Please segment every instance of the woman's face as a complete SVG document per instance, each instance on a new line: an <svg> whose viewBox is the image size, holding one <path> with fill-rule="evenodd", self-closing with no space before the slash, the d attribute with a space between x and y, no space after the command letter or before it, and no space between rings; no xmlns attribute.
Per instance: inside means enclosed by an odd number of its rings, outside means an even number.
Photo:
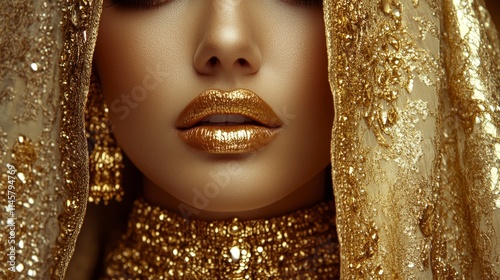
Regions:
<svg viewBox="0 0 500 280"><path fill-rule="evenodd" d="M144 174L145 198L180 212L185 215L215 213L245 213L279 204L276 211L286 211L318 201L323 194L323 173L330 160L329 154L333 108L328 80L324 25L321 1L285 0L121 0L105 2L101 19L95 61L118 143L137 168Z"/></svg>

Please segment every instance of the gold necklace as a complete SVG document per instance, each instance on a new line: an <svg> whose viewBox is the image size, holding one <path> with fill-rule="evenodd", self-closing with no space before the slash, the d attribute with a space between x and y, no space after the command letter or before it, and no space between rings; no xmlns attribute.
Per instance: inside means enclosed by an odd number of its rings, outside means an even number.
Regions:
<svg viewBox="0 0 500 280"><path fill-rule="evenodd" d="M241 221L237 218L227 221L186 220L179 215L149 204L141 198L134 202L134 207L128 223L128 228L118 245L107 257L104 279L276 279L330 279L339 277L340 254L334 219L334 202L323 202L309 208L275 218Z"/></svg>

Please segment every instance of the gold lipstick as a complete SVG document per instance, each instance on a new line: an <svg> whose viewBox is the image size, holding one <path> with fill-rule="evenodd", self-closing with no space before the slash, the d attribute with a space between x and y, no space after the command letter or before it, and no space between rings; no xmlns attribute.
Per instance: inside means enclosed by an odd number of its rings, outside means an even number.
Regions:
<svg viewBox="0 0 500 280"><path fill-rule="evenodd" d="M243 153L258 149L266 145L273 140L283 123L270 106L252 91L244 89L239 89L231 91L225 91L212 89L203 92L190 103L186 107L181 113L176 123L179 137L186 143L194 148L211 153L220 154L232 154Z"/></svg>

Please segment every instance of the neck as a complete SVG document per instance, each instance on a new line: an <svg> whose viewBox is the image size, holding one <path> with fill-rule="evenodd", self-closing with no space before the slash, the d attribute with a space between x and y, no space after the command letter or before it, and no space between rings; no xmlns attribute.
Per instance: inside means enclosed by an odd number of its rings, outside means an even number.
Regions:
<svg viewBox="0 0 500 280"><path fill-rule="evenodd" d="M155 206L159 206L165 209L191 219L210 220L223 220L233 218L238 218L244 220L267 218L275 217L301 209L315 204L325 199L325 178L324 171L320 173L288 195L271 204L259 208L242 211L232 211L222 212L208 211L204 209L199 209L191 206L175 197L163 189L146 178L144 180L144 197L147 202Z"/></svg>

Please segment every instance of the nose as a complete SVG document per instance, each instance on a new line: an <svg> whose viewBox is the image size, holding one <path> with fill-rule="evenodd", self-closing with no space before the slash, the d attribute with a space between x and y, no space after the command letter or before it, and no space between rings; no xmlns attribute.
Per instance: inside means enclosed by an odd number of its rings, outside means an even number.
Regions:
<svg viewBox="0 0 500 280"><path fill-rule="evenodd" d="M199 74L206 75L215 75L221 73L232 76L237 75L249 75L257 73L261 66L261 53L257 45L252 36L252 24L245 17L243 3L247 1L229 0L213 0L210 8L206 12L206 19L194 57L194 68Z"/></svg>

